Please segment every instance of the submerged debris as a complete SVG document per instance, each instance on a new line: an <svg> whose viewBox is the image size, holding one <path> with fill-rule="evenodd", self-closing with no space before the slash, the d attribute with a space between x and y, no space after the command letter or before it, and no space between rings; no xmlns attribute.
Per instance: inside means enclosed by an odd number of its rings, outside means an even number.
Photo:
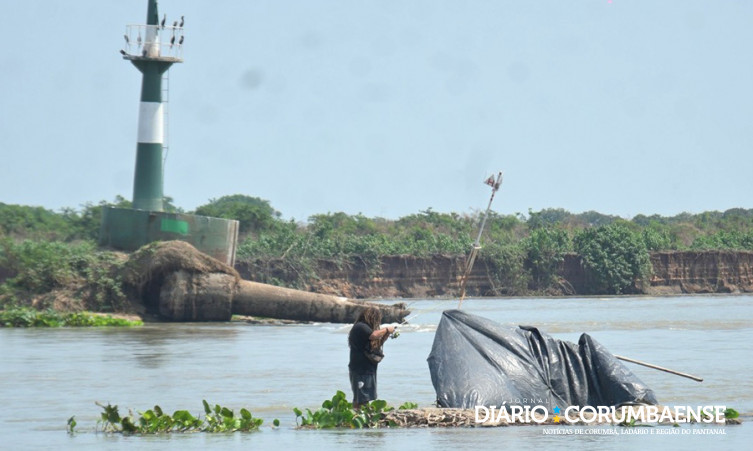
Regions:
<svg viewBox="0 0 753 451"><path fill-rule="evenodd" d="M499 409L478 409L444 408L435 407L415 409L402 409L385 412L379 423L379 427L491 427L514 426L619 426L627 427L678 426L685 424L732 425L741 424L739 417L729 417L724 414L719 417L710 416L702 413L695 415L689 413L686 408L641 404L615 407L613 414L603 415L585 409L581 412L575 410L571 413L552 414L535 411L517 416L510 413L500 414ZM648 419L653 412L659 415L660 421L640 421L640 419ZM682 413L677 413L676 409L680 409Z"/></svg>
<svg viewBox="0 0 753 451"><path fill-rule="evenodd" d="M430 408L420 408L422 409L398 410L387 412L380 423L381 427L392 425L399 427L471 427L476 425L474 415L474 410L470 409Z"/></svg>

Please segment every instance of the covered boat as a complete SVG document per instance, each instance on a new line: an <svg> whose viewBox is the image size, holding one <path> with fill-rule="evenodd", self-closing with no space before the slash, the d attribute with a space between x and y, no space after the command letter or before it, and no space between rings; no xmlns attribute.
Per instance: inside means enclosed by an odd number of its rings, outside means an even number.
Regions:
<svg viewBox="0 0 753 451"><path fill-rule="evenodd" d="M613 406L626 403L657 403L654 393L605 348L587 334L582 334L577 345L550 337L534 327L511 327L459 310L448 310L443 312L428 360L432 380L440 407L469 409L478 406L543 406L551 411L568 406Z"/></svg>

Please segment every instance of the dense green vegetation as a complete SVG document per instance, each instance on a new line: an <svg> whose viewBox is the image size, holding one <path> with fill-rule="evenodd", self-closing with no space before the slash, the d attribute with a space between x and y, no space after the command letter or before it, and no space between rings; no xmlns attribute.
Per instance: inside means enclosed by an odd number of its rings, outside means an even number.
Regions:
<svg viewBox="0 0 753 451"><path fill-rule="evenodd" d="M66 208L57 213L40 207L10 205L0 202L0 237L11 237L17 240L26 239L70 242L77 240L97 240L100 228L102 207L109 206L123 208L130 208L133 204L121 196L117 196L113 202L101 201L97 204L89 203L82 205L80 209ZM174 206L170 197L164 197L164 211L173 212L183 212L180 208Z"/></svg>
<svg viewBox="0 0 753 451"><path fill-rule="evenodd" d="M630 220L591 211L575 214L560 208L512 215L491 214L484 235L480 259L486 264L497 294L527 294L557 289L560 282L558 271L566 254L578 254L588 272L589 286L593 294L615 294L640 292L643 281L650 275L649 252L672 250L753 250L753 209L732 209L724 212L684 213L671 217L638 215ZM285 219L264 199L243 195L231 195L211 200L193 213L240 220L241 240L236 259L254 268L264 282L304 288L317 277L317 265L322 259L343 267L357 265L378 276L380 257L393 255L427 257L435 255L461 256L467 253L477 232L481 214L440 213L429 209L397 219L372 218L338 212L310 216L305 223ZM117 311L126 302L117 270L121 260L116 254L98 250L94 242L98 232L102 206L129 207L129 202L119 196L114 202L83 205L79 210L70 209L54 212L37 207L0 204L0 307L33 304L40 309L50 308L55 300L44 296L55 290L69 290L66 294L83 308L98 311ZM166 206L170 211L183 212L167 198Z"/></svg>
<svg viewBox="0 0 753 451"><path fill-rule="evenodd" d="M234 219L240 222L240 233L246 234L251 231L266 229L273 226L276 220L282 215L273 209L268 202L258 198L242 195L231 195L229 196L224 196L218 199L211 199L208 204L198 207L194 213L198 215L229 219Z"/></svg>
<svg viewBox="0 0 753 451"><path fill-rule="evenodd" d="M646 244L640 234L632 230L624 224L614 223L601 227L584 229L574 237L574 246L576 251L582 258L585 266L591 270L593 281L589 286L592 293L622 294L628 292L634 291L634 281L644 281L650 274L651 269L649 255Z"/></svg>
<svg viewBox="0 0 753 451"><path fill-rule="evenodd" d="M573 214L561 209L549 209L538 212L504 216L492 214L487 224L480 257L488 265L497 293L511 295L556 290L560 281L557 272L567 253L579 254L590 276L591 292L595 294L639 293L651 270L648 252L675 250L753 250L753 210L734 209L723 213L714 212L697 215L682 214L674 217L638 216L631 221L594 212ZM266 283L290 283L303 288L308 280L316 279L315 264L318 259L327 259L344 266L362 262L371 271L378 271L379 257L389 255L424 257L432 255L465 255L469 250L480 219L480 214L468 215L440 213L429 209L396 220L332 213L312 216L306 224L278 221L265 228L254 229L247 234L238 250L238 258L258 266L277 262L278 275L282 267L284 277L269 276ZM272 274L260 267L259 274Z"/></svg>
<svg viewBox="0 0 753 451"><path fill-rule="evenodd" d="M59 309L61 303L71 310L112 311L121 311L125 305L126 301L119 269L124 260L115 253L99 250L92 241L76 241L72 242L52 241L35 241L28 239L17 241L7 237L0 237L0 269L4 277L0 278L0 310L16 306L27 306L32 304L39 310L54 308Z"/></svg>
<svg viewBox="0 0 753 451"><path fill-rule="evenodd" d="M130 327L144 325L140 320L131 320L120 318L114 318L109 315L96 315L88 312L66 313L62 313L52 310L41 311L26 307L12 307L6 310L0 310L0 327L109 327L113 326L122 327Z"/></svg>

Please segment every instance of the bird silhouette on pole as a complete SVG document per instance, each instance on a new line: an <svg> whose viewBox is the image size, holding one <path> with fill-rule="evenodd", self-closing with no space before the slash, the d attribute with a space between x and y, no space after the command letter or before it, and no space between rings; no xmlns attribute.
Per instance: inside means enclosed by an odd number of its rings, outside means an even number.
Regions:
<svg viewBox="0 0 753 451"><path fill-rule="evenodd" d="M160 27L164 29L166 21L166 14L164 14L163 18L160 25L162 26Z"/></svg>
<svg viewBox="0 0 753 451"><path fill-rule="evenodd" d="M178 22L176 19L173 24L173 28L176 28L178 26Z"/></svg>
<svg viewBox="0 0 753 451"><path fill-rule="evenodd" d="M183 46L182 45L184 41L184 37L182 34L181 36L178 43L179 46Z"/></svg>
<svg viewBox="0 0 753 451"><path fill-rule="evenodd" d="M181 16L181 19L179 25L180 28L183 28L184 24L184 16Z"/></svg>
<svg viewBox="0 0 753 451"><path fill-rule="evenodd" d="M170 40L170 48L172 48L175 42L175 35L173 35Z"/></svg>

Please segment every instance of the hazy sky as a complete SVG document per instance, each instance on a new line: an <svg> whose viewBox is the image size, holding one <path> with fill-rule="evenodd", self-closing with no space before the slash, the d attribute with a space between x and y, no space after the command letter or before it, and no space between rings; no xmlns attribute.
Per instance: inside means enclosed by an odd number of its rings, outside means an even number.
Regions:
<svg viewBox="0 0 753 451"><path fill-rule="evenodd" d="M184 64L175 65L170 74L169 151L165 172L165 193L187 211L223 195L245 194L266 199L287 218L302 220L315 213L338 212L395 218L431 207L436 211L465 213L485 207L490 189L481 182L493 172L504 171L505 181L493 209L502 214L561 207L575 213L590 210L623 216L753 208L753 50L753 1L695 0L502 0L256 1L160 0L159 7L171 20L185 15ZM147 0L0 1L0 149L2 153L0 202L42 206L53 210L132 195L141 74L120 56L126 24L145 23Z"/></svg>

